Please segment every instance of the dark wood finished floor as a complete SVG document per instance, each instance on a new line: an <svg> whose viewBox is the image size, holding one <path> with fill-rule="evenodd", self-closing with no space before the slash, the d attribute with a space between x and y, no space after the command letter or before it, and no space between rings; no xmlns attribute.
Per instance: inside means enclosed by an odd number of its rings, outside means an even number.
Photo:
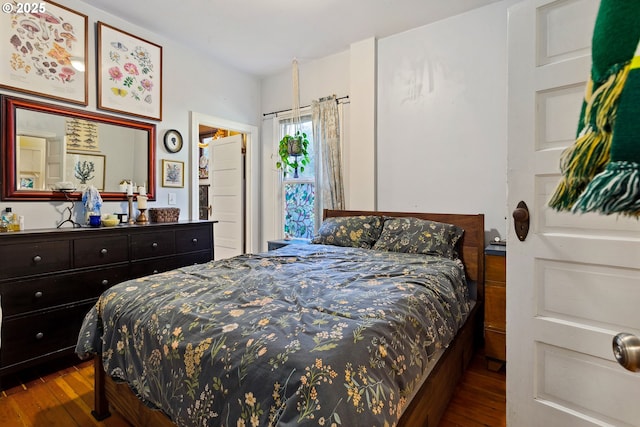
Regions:
<svg viewBox="0 0 640 427"><path fill-rule="evenodd" d="M68 361L65 366L52 366L24 372L16 376L5 378L3 382L3 390L0 394L0 427L86 427L90 426L119 427L129 427L128 423L116 414L102 422L97 421L90 415L93 404L93 366L91 362L84 362L71 366ZM455 394L441 422L439 427L505 427L505 371L495 373L486 369L486 363L482 354L478 354L474 358Z"/></svg>

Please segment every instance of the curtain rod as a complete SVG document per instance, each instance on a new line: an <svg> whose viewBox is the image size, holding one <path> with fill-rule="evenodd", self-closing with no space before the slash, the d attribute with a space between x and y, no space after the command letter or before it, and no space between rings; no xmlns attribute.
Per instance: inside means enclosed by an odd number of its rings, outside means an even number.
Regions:
<svg viewBox="0 0 640 427"><path fill-rule="evenodd" d="M277 115L278 113L289 112L293 110L291 109L284 109L286 110L281 110L267 113L263 113L263 118L264 116L273 115ZM336 98L336 102L339 103L339 101L345 99L349 99L349 95L348 95ZM330 97L324 97L319 99L322 101L327 99ZM310 105L306 105L299 108L306 108L312 106Z"/></svg>

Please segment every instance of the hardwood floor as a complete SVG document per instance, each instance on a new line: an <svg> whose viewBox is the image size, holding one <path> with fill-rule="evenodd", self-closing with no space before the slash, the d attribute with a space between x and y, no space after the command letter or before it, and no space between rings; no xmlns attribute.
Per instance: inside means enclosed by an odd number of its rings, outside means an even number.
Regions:
<svg viewBox="0 0 640 427"><path fill-rule="evenodd" d="M486 369L487 364L483 353L479 352L471 362L469 367L465 372L461 381L457 387L454 395L438 427L506 427L506 375L504 365L498 373Z"/></svg>
<svg viewBox="0 0 640 427"><path fill-rule="evenodd" d="M0 426L5 427L129 427L128 423L121 417L116 414L101 422L96 421L91 414L93 406L93 364L89 361L70 366L54 367L34 369L3 380L3 390L0 394ZM505 377L504 369L497 373L487 370L484 357L480 352L474 358L464 376L438 427L504 427L506 406L505 393Z"/></svg>
<svg viewBox="0 0 640 427"><path fill-rule="evenodd" d="M0 426L9 427L130 427L129 423L116 414L101 422L96 421L91 414L93 407L93 385L94 375L93 362L89 361L70 366L67 360L64 368L59 368L52 366L29 370L3 380L3 390L0 395Z"/></svg>

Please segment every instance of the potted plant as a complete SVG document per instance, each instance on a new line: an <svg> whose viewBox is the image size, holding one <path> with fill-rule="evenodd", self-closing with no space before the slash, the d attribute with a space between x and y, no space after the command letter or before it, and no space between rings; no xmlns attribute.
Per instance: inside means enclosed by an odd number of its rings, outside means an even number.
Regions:
<svg viewBox="0 0 640 427"><path fill-rule="evenodd" d="M295 136L286 135L279 141L279 151L280 161L276 162L276 167L283 170L286 174L289 169L294 169L294 178L298 178L298 171L303 172L305 167L309 162L309 156L308 154L309 142L306 134L296 130Z"/></svg>

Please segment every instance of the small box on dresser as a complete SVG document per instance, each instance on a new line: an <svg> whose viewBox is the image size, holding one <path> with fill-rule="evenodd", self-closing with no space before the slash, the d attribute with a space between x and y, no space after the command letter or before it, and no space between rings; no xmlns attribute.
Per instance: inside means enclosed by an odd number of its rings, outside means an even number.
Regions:
<svg viewBox="0 0 640 427"><path fill-rule="evenodd" d="M485 355L487 359L487 366L489 370L498 371L506 362L506 245L489 245L485 250L485 294L484 327Z"/></svg>
<svg viewBox="0 0 640 427"><path fill-rule="evenodd" d="M8 374L61 356L72 355L83 318L103 291L120 282L138 277L213 259L213 221L185 221L174 223L117 226L119 227L33 230L0 234L0 281L0 291L3 315L1 332L0 363L0 378Z"/></svg>

